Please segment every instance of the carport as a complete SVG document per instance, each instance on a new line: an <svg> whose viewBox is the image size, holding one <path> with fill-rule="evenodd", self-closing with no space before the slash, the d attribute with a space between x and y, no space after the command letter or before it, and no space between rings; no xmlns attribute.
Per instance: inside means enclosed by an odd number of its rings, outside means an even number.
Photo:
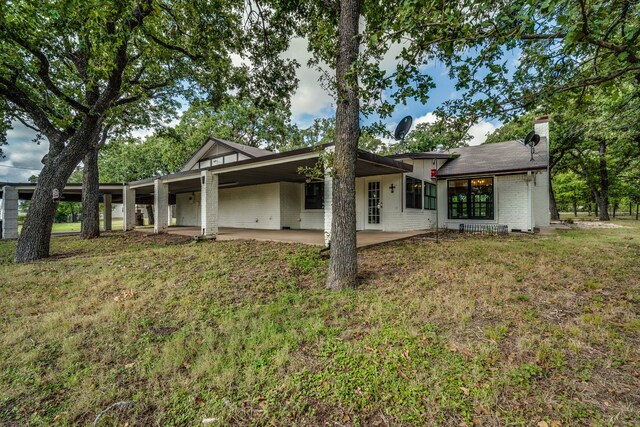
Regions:
<svg viewBox="0 0 640 427"><path fill-rule="evenodd" d="M27 201L32 199L37 183L0 183L0 219L2 222L2 239L14 239L18 238L18 212L20 200ZM115 183L103 183L98 185L100 193L99 200L104 206L104 226L107 231L112 229L112 203L123 203L123 184ZM82 197L82 184L78 183L68 183L60 193L60 201L80 202Z"/></svg>

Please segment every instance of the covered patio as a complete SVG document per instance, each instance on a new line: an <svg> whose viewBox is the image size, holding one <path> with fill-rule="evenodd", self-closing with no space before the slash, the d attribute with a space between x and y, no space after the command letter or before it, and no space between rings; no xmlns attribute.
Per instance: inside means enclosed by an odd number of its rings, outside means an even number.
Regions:
<svg viewBox="0 0 640 427"><path fill-rule="evenodd" d="M248 221L241 225L221 224L221 208L225 208L225 204L221 199L221 191L238 190L266 185L280 185L276 197L288 197L292 194L290 185L302 185L309 180L304 171L317 165L321 153L333 151L332 144L321 148L311 147L223 164L198 169L186 170L176 173L126 184L123 191L124 209L124 230L134 229L133 220L135 205L141 199L152 200L156 214L154 226L151 231L155 233L174 232L223 240L240 236L256 236L252 229L258 228L263 240L301 241L311 244L326 244L330 241L332 193L332 180L330 171L325 171L318 183L324 182L324 194L319 227L290 226L277 221L279 210L273 215L273 222L255 219L253 227ZM412 165L397 160L358 150L356 165L356 177L380 176L392 174L400 174L412 171ZM189 202L193 206L198 192L197 220L192 223L178 223L182 228L171 228L171 206L182 195L189 194ZM237 216L250 211L264 213L268 208L263 205L236 205ZM233 233L225 232L231 226L235 228ZM278 198L272 197L278 204ZM288 235L295 236L288 240ZM265 215L271 220L271 215ZM261 227L255 227L258 222Z"/></svg>

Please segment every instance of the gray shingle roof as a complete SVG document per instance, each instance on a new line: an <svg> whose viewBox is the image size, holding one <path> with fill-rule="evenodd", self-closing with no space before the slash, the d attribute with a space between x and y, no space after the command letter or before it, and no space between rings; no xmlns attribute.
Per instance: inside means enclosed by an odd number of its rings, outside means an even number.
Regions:
<svg viewBox="0 0 640 427"><path fill-rule="evenodd" d="M444 177L520 171L547 169L549 162L547 138L542 137L540 143L535 147L534 160L530 160L531 156L530 148L517 141L512 141L451 149L450 152L460 156L451 160L438 170L438 177Z"/></svg>
<svg viewBox="0 0 640 427"><path fill-rule="evenodd" d="M269 155L274 153L268 150L246 145L233 142L213 137L212 139L219 141L228 146L234 149L244 153L252 157L259 157Z"/></svg>

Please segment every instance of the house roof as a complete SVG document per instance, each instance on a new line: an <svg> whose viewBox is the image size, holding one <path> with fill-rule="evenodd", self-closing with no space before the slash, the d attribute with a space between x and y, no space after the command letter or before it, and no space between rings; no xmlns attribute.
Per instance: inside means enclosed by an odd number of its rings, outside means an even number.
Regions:
<svg viewBox="0 0 640 427"><path fill-rule="evenodd" d="M241 152L253 158L258 157L274 154L272 151L267 150L256 147L250 146L229 141L218 138L211 137L210 139L227 146L233 149Z"/></svg>
<svg viewBox="0 0 640 427"><path fill-rule="evenodd" d="M232 150L246 155L251 158L261 157L274 154L273 152L263 149L221 139L213 137L209 137L195 152L189 160L185 164L182 170L187 170L194 166L197 161L203 156L216 144L224 146Z"/></svg>
<svg viewBox="0 0 640 427"><path fill-rule="evenodd" d="M216 171L221 177L221 185L232 183L238 186L284 181L293 182L305 182L307 177L299 171L300 167L312 167L316 164L321 148L326 148L335 144L325 144L320 147L309 147L242 160L236 162L205 167L200 169L186 170L171 174L162 176L162 178L173 183L168 190L177 192L198 191L200 184L200 172L207 170ZM371 153L361 150L357 150L356 176L369 176L409 172L413 171L413 166L404 162ZM141 187L152 187L156 177L128 183L142 193ZM178 181L190 181L194 180L195 187L182 186L178 185Z"/></svg>
<svg viewBox="0 0 640 427"><path fill-rule="evenodd" d="M459 157L450 160L438 170L437 177L444 177L472 175L490 173L500 173L547 169L549 164L549 160L547 139L543 137L535 148L535 152L532 161L530 148L517 141L512 141L451 149L450 153L459 155Z"/></svg>

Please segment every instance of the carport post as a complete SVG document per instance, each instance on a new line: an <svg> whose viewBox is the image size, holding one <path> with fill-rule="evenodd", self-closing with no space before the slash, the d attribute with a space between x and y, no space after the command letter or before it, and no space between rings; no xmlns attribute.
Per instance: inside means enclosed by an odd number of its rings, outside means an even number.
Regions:
<svg viewBox="0 0 640 427"><path fill-rule="evenodd" d="M201 171L201 233L203 237L210 238L215 238L218 233L218 210L219 176L211 171Z"/></svg>
<svg viewBox="0 0 640 427"><path fill-rule="evenodd" d="M123 190L123 208L124 213L123 224L123 230L126 231L133 230L135 226L135 207L136 191L128 185L124 185Z"/></svg>
<svg viewBox="0 0 640 427"><path fill-rule="evenodd" d="M2 212L2 239L5 240L18 238L18 192L16 188L9 186L4 186L3 189Z"/></svg>
<svg viewBox="0 0 640 427"><path fill-rule="evenodd" d="M324 212L324 240L325 246L329 246L331 240L332 218L332 183L331 170L325 164L324 183L324 198L323 202ZM327 151L333 151L334 147L332 146L325 149Z"/></svg>
<svg viewBox="0 0 640 427"><path fill-rule="evenodd" d="M161 179L154 179L154 210L155 212L154 233L158 234L161 233L166 233L168 228L168 203L169 199L168 184L161 181Z"/></svg>
<svg viewBox="0 0 640 427"><path fill-rule="evenodd" d="M112 231L112 194L103 194L103 203L104 213L103 217L104 223L104 231Z"/></svg>

